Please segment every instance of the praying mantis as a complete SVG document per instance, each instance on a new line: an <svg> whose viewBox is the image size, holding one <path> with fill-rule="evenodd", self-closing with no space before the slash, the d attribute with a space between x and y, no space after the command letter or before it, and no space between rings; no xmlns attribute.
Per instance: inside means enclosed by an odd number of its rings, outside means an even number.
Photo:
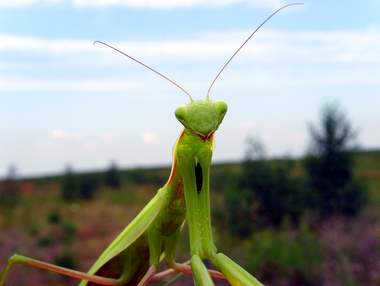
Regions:
<svg viewBox="0 0 380 286"><path fill-rule="evenodd" d="M209 176L213 150L214 134L221 123L227 111L227 104L222 101L214 101L209 98L211 89L222 72L235 56L260 28L278 12L290 6L299 5L304 3L292 3L279 8L263 21L250 35L222 67L210 85L205 100L194 100L187 91L171 79L149 66L104 42L95 41L124 55L172 83L189 97L190 103L176 109L175 116L184 127L174 147L172 169L168 180L164 186L160 188L152 199L132 221L103 252L87 273L77 271L16 254L9 258L6 266L0 274L0 286L4 285L7 276L12 266L16 263L43 269L54 272L81 280L79 286L94 285L107 285L111 286L128 285L144 286L156 282L161 281L175 274L180 273L192 275L196 286L210 286L214 285L213 279L226 279L232 286L257 286L262 285L258 280L226 255L217 251L212 235L210 212ZM188 227L191 259L186 263L177 263L175 259L175 252L180 233L186 221ZM158 266L164 259L170 268L158 273ZM206 267L203 260L209 260L218 270L211 270Z"/></svg>

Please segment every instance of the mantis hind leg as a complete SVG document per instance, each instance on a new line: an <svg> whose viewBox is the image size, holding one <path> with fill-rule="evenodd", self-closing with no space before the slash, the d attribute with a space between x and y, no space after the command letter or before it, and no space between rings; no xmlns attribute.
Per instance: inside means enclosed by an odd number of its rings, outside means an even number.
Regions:
<svg viewBox="0 0 380 286"><path fill-rule="evenodd" d="M40 261L35 259L20 255L16 254L9 258L6 266L0 274L0 286L4 286L6 278L8 275L11 268L14 264L21 264L50 271L81 280L89 281L101 285L105 285L112 286L123 285L124 281L117 279L108 278L100 276L95 275L91 275L86 273L62 267L52 264Z"/></svg>
<svg viewBox="0 0 380 286"><path fill-rule="evenodd" d="M212 257L212 261L226 277L229 283L233 286L264 286L259 281L248 272L235 262L227 256L221 253L219 253Z"/></svg>

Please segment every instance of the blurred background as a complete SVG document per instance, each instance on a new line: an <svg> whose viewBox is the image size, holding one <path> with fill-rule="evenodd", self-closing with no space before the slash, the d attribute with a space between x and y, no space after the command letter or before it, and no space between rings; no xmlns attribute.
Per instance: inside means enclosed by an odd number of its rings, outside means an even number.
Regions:
<svg viewBox="0 0 380 286"><path fill-rule="evenodd" d="M208 86L219 69L250 33L272 12L288 2L280 0L177 1L163 0L0 0L0 269L14 252L85 271L108 244L142 208L166 181L170 172L172 149L183 126L173 117L175 108L188 102L188 98L176 88L140 66L105 47L92 44L94 40L106 41L159 70L181 84L197 99L205 98ZM227 101L229 110L215 137L216 142L211 179L211 189L214 232L217 246L240 263L267 285L380 285L380 96L380 2L375 0L353 1L304 0L305 5L288 8L264 26L234 60L218 80L211 93L211 98ZM7 285L76 285L76 281L38 270L15 265ZM181 261L188 259L187 237L185 232L177 255ZM191 279L181 278L173 285L192 285Z"/></svg>

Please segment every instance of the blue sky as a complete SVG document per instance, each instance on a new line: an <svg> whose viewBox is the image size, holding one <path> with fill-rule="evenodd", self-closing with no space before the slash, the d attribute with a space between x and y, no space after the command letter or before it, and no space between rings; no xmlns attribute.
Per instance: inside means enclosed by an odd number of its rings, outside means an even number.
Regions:
<svg viewBox="0 0 380 286"><path fill-rule="evenodd" d="M187 98L176 88L140 66L101 46L91 44L95 40L102 40L115 45L156 68L181 84L196 98L203 98L214 75L224 62L258 24L275 9L287 2L280 0L186 0L182 1L166 0L0 0L0 174L5 174L9 164L15 164L20 175L34 175L61 172L68 163L76 170L104 168L113 160L123 167L169 164L172 148L181 128L174 116L175 107L189 102ZM308 141L308 123L317 121L322 105L337 101L359 131L359 144L367 149L380 147L379 116L380 96L380 2L376 0L356 1L315 1L304 1L305 5L293 7L279 14L261 30L224 72L212 91L212 98L225 100L229 106L229 111L216 136L215 160L236 160L243 156L245 139L250 135L262 140L271 156L287 155L298 156L305 152Z"/></svg>

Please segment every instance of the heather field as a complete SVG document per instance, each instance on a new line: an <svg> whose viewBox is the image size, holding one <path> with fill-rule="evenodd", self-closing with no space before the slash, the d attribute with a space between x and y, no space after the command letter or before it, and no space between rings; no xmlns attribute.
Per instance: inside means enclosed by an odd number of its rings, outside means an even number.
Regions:
<svg viewBox="0 0 380 286"><path fill-rule="evenodd" d="M240 235L229 228L228 209L225 204L227 180L229 176L236 177L241 176L244 165L239 163L230 163L218 164L213 167L211 182L215 239L219 248L241 263L267 285L380 285L380 152L373 151L355 153L355 173L366 183L369 194L369 202L361 213L354 217L331 216L319 221L313 221L305 214L297 224L286 218L278 225L257 225L254 216L248 223L254 225L252 232L247 235ZM2 205L0 215L0 267L4 266L7 258L14 253L18 253L81 270L86 270L103 249L128 223L150 199L169 174L169 168L120 170L120 187L112 188L98 183L93 198L69 200L62 199L62 177L58 176L25 179L16 181L20 193L16 203L12 206ZM21 266L15 266L6 285L75 285L77 281L46 272ZM178 260L188 260L186 231L182 237L178 252ZM302 177L303 173L300 161L294 160L292 169L295 176ZM172 285L192 285L192 280L182 276ZM98 179L104 177L104 171L88 174L77 174L77 176L90 175ZM282 160L272 160L270 165L282 164Z"/></svg>

